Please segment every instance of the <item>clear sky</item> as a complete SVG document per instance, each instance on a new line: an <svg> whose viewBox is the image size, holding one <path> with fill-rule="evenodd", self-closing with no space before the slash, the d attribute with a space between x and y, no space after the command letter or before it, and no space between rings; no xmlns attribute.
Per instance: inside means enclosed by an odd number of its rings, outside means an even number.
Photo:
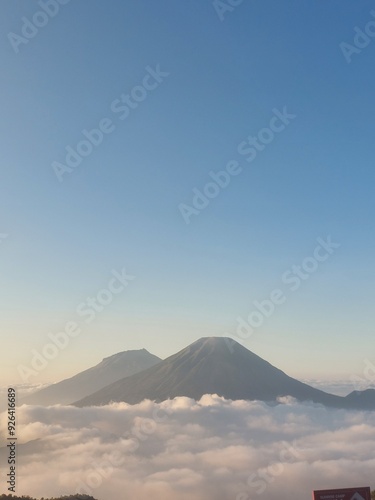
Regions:
<svg viewBox="0 0 375 500"><path fill-rule="evenodd" d="M73 374L118 351L143 347L164 358L202 336L229 335L293 376L336 377L362 373L366 357L375 363L373 332L374 318L374 149L375 27L368 25L371 36L358 36L354 47L355 26L363 30L374 17L371 0L254 0L213 2L209 0L72 0L65 5L44 1L2 0L0 4L1 56L0 103L1 179L0 192L1 339L0 369L3 383L20 383L19 364L30 367L33 349L39 352L69 322L76 322L82 331L29 382L53 381ZM237 317L246 318L254 309L253 302L265 300L277 288L285 299L245 340L236 338ZM338 245L294 291L284 274L313 255L320 239L329 236ZM202 211L193 206L194 188L202 192L212 180L209 173L225 170L229 163L238 167L228 186L221 188ZM99 128L107 130L98 146L81 145L81 151L93 150L74 168L68 165L66 146L75 149L85 137L81 131ZM89 324L77 312L77 307L98 294L107 303ZM113 295L102 291L124 267L133 278L125 289ZM55 161L67 167L58 180ZM355 50L343 53L341 42L351 43ZM184 220L180 204L193 207ZM243 144L254 136L257 147ZM284 112L285 125L276 115Z"/></svg>

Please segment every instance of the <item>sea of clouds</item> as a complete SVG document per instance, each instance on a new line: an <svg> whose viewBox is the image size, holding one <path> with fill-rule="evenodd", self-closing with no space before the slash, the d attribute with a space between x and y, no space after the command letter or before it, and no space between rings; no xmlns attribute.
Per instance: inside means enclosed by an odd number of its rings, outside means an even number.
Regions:
<svg viewBox="0 0 375 500"><path fill-rule="evenodd" d="M51 384L44 383L34 384L23 383L25 384L18 384L12 387L16 390L17 398L18 400L23 397L27 396L37 391L46 387ZM7 408L7 400L8 390L10 386L0 386L0 413L4 412Z"/></svg>
<svg viewBox="0 0 375 500"><path fill-rule="evenodd" d="M311 490L339 487L368 486L375 488L375 412L328 410L318 405L297 403L291 398L282 399L279 405L271 406L261 402L232 401L213 395L206 395L198 402L182 396L159 404L149 401L134 405L118 403L100 407L77 408L69 406L23 406L18 409L18 439L17 494L48 497L82 491L102 500L132 499L139 500L245 500L251 499L278 500L285 497L289 500L311 500ZM6 464L6 448L1 448L0 455L2 475ZM1 435L5 433L6 414L1 414ZM1 492L6 492L5 480L1 479Z"/></svg>

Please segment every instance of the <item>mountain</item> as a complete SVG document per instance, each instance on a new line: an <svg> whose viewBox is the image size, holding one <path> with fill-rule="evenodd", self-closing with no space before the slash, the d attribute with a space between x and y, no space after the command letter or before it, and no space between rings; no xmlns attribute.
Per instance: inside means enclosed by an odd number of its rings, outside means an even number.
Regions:
<svg viewBox="0 0 375 500"><path fill-rule="evenodd" d="M161 359L144 349L139 350L132 350L121 352L103 359L99 364L72 377L44 388L30 395L20 399L19 404L33 404L42 405L69 404L105 387L114 382L149 368L159 363Z"/></svg>
<svg viewBox="0 0 375 500"><path fill-rule="evenodd" d="M201 339L149 369L118 381L74 403L77 406L103 405L113 401L124 401L134 405L145 399L161 401L178 396L186 396L197 400L206 393L214 393L232 400L242 399L275 402L280 396L291 396L300 401L311 401L335 408L361 408L361 397L342 397L326 393L290 377L280 370L231 339L219 337L207 337ZM367 407L369 396L363 406Z"/></svg>
<svg viewBox="0 0 375 500"><path fill-rule="evenodd" d="M371 410L375 409L375 389L368 389L363 391L354 391L344 398L348 403L349 406L355 407L359 407L365 410Z"/></svg>

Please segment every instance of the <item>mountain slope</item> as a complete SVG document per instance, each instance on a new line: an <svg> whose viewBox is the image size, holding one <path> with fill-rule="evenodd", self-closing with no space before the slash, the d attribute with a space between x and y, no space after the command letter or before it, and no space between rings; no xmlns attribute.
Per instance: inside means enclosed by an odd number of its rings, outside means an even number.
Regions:
<svg viewBox="0 0 375 500"><path fill-rule="evenodd" d="M77 406L102 405L114 401L125 401L133 405L145 399L160 401L178 396L185 396L197 399L207 393L215 393L232 400L240 399L274 401L281 396L291 396L300 401L311 401L331 407L344 408L357 408L358 397L355 401L323 392L288 376L283 372L231 339L211 337L207 337L199 340L155 366L137 374L118 381L93 394L74 403Z"/></svg>
<svg viewBox="0 0 375 500"><path fill-rule="evenodd" d="M40 390L20 400L18 404L36 404L40 405L69 404L105 387L114 382L126 377L142 371L155 365L161 361L158 357L150 353L144 349L139 350L132 350L121 352L103 359L99 364L74 376Z"/></svg>
<svg viewBox="0 0 375 500"><path fill-rule="evenodd" d="M367 389L363 391L354 391L349 394L345 398L349 407L359 407L365 410L371 410L375 409L375 389Z"/></svg>

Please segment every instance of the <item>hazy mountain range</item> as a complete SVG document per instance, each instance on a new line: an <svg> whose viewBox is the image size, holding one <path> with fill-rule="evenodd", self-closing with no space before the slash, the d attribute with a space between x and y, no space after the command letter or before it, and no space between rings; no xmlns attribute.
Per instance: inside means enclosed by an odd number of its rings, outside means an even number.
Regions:
<svg viewBox="0 0 375 500"><path fill-rule="evenodd" d="M353 391L346 397L334 395L312 387L291 377L231 339L220 337L204 337L184 349L162 361L144 349L137 351L128 351L106 358L96 366L75 376L41 390L24 399L19 403L38 404L73 404L80 407L107 404L111 402L126 402L133 405L145 399L150 399L158 402L180 396L185 396L198 400L205 394L217 394L228 399L258 400L276 404L281 396L291 396L300 401L310 401L334 408L365 410L375 410L375 390Z"/></svg>
<svg viewBox="0 0 375 500"><path fill-rule="evenodd" d="M116 382L75 403L76 406L102 405L114 401L124 401L134 404L146 399L161 401L178 396L186 396L197 400L207 393L215 393L228 399L243 399L276 402L279 397L291 396L300 401L311 401L330 407L352 409L375 409L375 390L353 392L347 397L337 396L321 391L290 377L238 343L228 338L207 337L199 340L149 369Z"/></svg>
<svg viewBox="0 0 375 500"><path fill-rule="evenodd" d="M99 364L72 377L44 388L30 395L20 399L19 404L53 405L56 404L69 404L105 387L114 382L144 370L160 362L161 359L144 349L121 352L103 359Z"/></svg>

